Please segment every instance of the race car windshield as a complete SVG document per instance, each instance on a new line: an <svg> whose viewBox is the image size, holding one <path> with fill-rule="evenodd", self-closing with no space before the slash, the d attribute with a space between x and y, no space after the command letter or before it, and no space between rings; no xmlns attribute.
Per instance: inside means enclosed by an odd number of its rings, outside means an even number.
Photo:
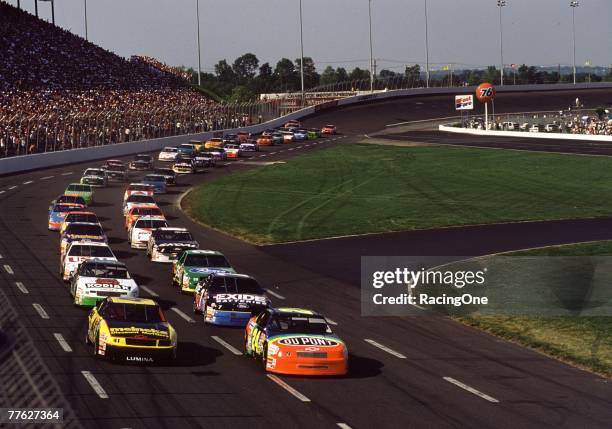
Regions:
<svg viewBox="0 0 612 429"><path fill-rule="evenodd" d="M146 203L155 204L155 200L151 196L145 195L132 195L128 197L127 202L130 203Z"/></svg>
<svg viewBox="0 0 612 429"><path fill-rule="evenodd" d="M71 223L66 230L66 234L69 235L73 234L76 235L81 235L100 236L104 235L102 228L98 225L86 224Z"/></svg>
<svg viewBox="0 0 612 429"><path fill-rule="evenodd" d="M104 172L101 170L97 170L89 169L85 171L84 175L87 176L98 176L102 177L104 176Z"/></svg>
<svg viewBox="0 0 612 429"><path fill-rule="evenodd" d="M167 222L163 220L152 220L148 219L144 220L141 219L136 222L135 227L136 228L146 228L155 229L163 227L167 227Z"/></svg>
<svg viewBox="0 0 612 429"><path fill-rule="evenodd" d="M165 180L164 176L158 175L147 175L149 176L145 176L143 180L146 182L161 182L165 181Z"/></svg>
<svg viewBox="0 0 612 429"><path fill-rule="evenodd" d="M56 201L56 203L68 203L85 204L85 202L83 198L79 196L75 196L61 195Z"/></svg>
<svg viewBox="0 0 612 429"><path fill-rule="evenodd" d="M68 214L65 220L68 223L98 223L98 219L96 215L94 214L76 214L72 213L74 214Z"/></svg>
<svg viewBox="0 0 612 429"><path fill-rule="evenodd" d="M110 258L114 257L110 249L106 246L77 245L71 246L68 256L81 257L104 258Z"/></svg>
<svg viewBox="0 0 612 429"><path fill-rule="evenodd" d="M322 335L327 334L331 334L332 332L324 318L316 317L298 316L286 315L274 315L270 323L273 329L281 331L289 334L294 333Z"/></svg>
<svg viewBox="0 0 612 429"><path fill-rule="evenodd" d="M264 291L255 280L251 278L235 277L215 277L210 288L211 293L235 293L246 294L263 295Z"/></svg>
<svg viewBox="0 0 612 429"><path fill-rule="evenodd" d="M135 160L140 161L147 161L147 162L151 160L150 156L146 155L137 155L136 157L135 155Z"/></svg>
<svg viewBox="0 0 612 429"><path fill-rule="evenodd" d="M168 241L177 241L181 242L186 241L193 241L193 237L189 232L181 231L163 231L158 233L155 237L159 240Z"/></svg>
<svg viewBox="0 0 612 429"><path fill-rule="evenodd" d="M162 214L161 210L156 208L135 208L132 213L135 215L140 216L161 216Z"/></svg>
<svg viewBox="0 0 612 429"><path fill-rule="evenodd" d="M116 165L110 164L107 169L110 171L118 171L122 172L125 171L125 166L120 165Z"/></svg>
<svg viewBox="0 0 612 429"><path fill-rule="evenodd" d="M111 320L125 321L139 323L156 323L165 322L166 320L159 306L155 305L123 304L121 303L110 303L104 308L102 316Z"/></svg>
<svg viewBox="0 0 612 429"><path fill-rule="evenodd" d="M63 212L61 213L73 211L75 210L75 207L71 205L55 205L53 209L54 212Z"/></svg>
<svg viewBox="0 0 612 429"><path fill-rule="evenodd" d="M124 279L129 279L131 278L128 271L126 267L121 265L108 264L94 263L85 263L82 267L81 275L87 277L105 278Z"/></svg>
<svg viewBox="0 0 612 429"><path fill-rule="evenodd" d="M75 192L91 192L91 187L88 185L69 185L67 189L68 191Z"/></svg>
<svg viewBox="0 0 612 429"><path fill-rule="evenodd" d="M229 263L225 257L221 255L192 254L187 256L185 262L185 266L210 267L224 267L222 268L230 267Z"/></svg>
<svg viewBox="0 0 612 429"><path fill-rule="evenodd" d="M152 191L152 189L150 185L132 185L127 189L130 191Z"/></svg>
<svg viewBox="0 0 612 429"><path fill-rule="evenodd" d="M170 169L158 169L154 170L155 173L163 176L168 175L172 176L173 175L174 175L172 170Z"/></svg>

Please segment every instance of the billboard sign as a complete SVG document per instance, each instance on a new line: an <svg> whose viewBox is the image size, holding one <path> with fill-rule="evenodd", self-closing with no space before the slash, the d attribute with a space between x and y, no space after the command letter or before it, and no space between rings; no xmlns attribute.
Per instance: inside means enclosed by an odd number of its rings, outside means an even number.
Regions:
<svg viewBox="0 0 612 429"><path fill-rule="evenodd" d="M473 110L474 108L474 102L473 95L469 94L471 95L456 95L455 98L455 106L456 110Z"/></svg>

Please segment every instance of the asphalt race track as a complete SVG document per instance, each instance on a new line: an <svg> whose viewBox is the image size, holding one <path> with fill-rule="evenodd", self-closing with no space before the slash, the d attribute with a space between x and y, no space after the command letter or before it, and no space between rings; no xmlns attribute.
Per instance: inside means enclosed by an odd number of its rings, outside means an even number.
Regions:
<svg viewBox="0 0 612 429"><path fill-rule="evenodd" d="M96 162L0 178L0 276L3 288L21 315L22 321L84 427L114 428L199 427L338 427L339 422L353 428L388 427L442 428L459 427L533 428L550 427L609 427L612 420L612 384L601 378L440 317L420 315L404 318L369 318L360 316L360 297L358 285L359 255L473 255L557 243L612 238L612 219L581 220L468 227L348 238L277 246L256 247L191 223L176 206L177 200L190 186L245 168L258 168L253 162L276 161L335 145L349 144L392 123L454 115L451 96L405 99L320 113L306 122L311 126L335 122L344 134L330 139L268 148L253 159L185 178L168 194L157 198L171 225L189 227L203 248L222 250L239 272L252 274L271 291L272 303L316 308L330 318L352 353L348 377L317 379L282 377L298 397L265 375L259 363L242 356L243 330L207 326L191 312L191 299L171 287L170 266L148 262L143 251L129 249L120 208L124 186L119 184L96 191L93 209L100 217L114 251L142 287L141 295L159 298L179 336L179 358L176 365L151 367L95 361L84 341L87 311L73 306L66 286L59 279L58 233L47 231L46 213L49 202L72 181L77 181L85 166L101 164ZM499 95L497 111L554 110L575 100L576 93L542 94ZM587 108L611 103L612 91L595 90L578 94ZM89 370L108 398L101 398L81 373ZM40 304L49 316L44 320L31 304ZM67 351L53 335L60 333L71 350ZM28 294L15 284L21 282Z"/></svg>

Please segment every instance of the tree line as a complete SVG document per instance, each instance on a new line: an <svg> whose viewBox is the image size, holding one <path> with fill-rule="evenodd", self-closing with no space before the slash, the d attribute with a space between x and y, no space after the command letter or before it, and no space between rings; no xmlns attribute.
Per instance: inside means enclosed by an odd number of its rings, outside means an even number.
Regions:
<svg viewBox="0 0 612 429"><path fill-rule="evenodd" d="M299 91L301 87L300 66L300 59L291 60L283 57L273 66L267 62L261 64L257 56L251 53L247 53L234 60L231 64L225 59L219 61L214 67L214 73L201 73L201 85L204 90L209 91L230 102L244 102L256 100L261 93L282 93ZM343 67L326 66L319 74L312 57L304 57L304 87L308 90L338 90L343 83L342 89L355 90L369 89L370 71L356 67L349 71ZM465 69L452 71L450 66L442 70L430 71L430 86L447 86L476 85L482 82L500 83L500 75L498 67L490 66L485 69ZM573 75L564 68L553 71L523 64L513 69L505 68L504 84L512 84L573 82ZM376 89L425 86L426 75L419 64L405 66L403 73L382 68L375 76ZM612 81L612 69L604 75L587 72L583 68L577 75L577 82ZM182 68L191 74L193 84L197 84L197 70Z"/></svg>

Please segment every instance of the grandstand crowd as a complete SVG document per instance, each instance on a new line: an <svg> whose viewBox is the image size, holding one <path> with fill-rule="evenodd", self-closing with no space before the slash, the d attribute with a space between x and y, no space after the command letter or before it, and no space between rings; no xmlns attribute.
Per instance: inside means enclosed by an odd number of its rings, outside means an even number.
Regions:
<svg viewBox="0 0 612 429"><path fill-rule="evenodd" d="M80 37L35 17L0 0L0 114L0 156L10 156L107 144L249 125L254 112L230 108L215 102L189 86L186 74L149 57L133 57L127 60L86 41Z"/></svg>

